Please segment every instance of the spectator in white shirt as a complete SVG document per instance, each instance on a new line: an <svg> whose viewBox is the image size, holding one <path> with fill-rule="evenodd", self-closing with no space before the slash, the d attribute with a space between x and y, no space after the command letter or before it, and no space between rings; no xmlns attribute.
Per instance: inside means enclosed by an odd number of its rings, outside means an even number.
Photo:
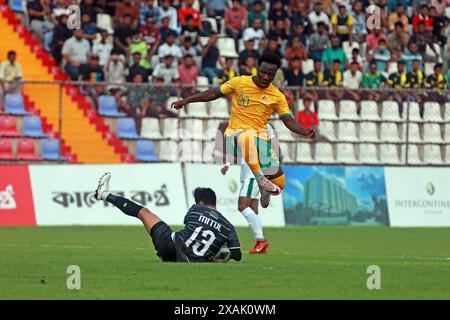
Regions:
<svg viewBox="0 0 450 320"><path fill-rule="evenodd" d="M101 30L101 39L94 40L93 45L92 54L99 57L99 63L101 66L105 66L109 60L110 54L113 48L112 44L107 42L107 40L109 36L108 32L105 30Z"/></svg>
<svg viewBox="0 0 450 320"><path fill-rule="evenodd" d="M255 18L252 23L252 27L245 29L243 33L243 40L246 41L253 40L254 42L254 49L257 50L264 47L263 39L265 38L265 33L263 29L262 28L262 23L261 19L257 18Z"/></svg>
<svg viewBox="0 0 450 320"><path fill-rule="evenodd" d="M76 81L80 78L78 77L85 75L89 70L88 62L91 54L91 49L88 40L83 38L83 31L80 29L75 29L73 37L70 38L65 41L62 50L65 71L67 72L71 80Z"/></svg>
<svg viewBox="0 0 450 320"><path fill-rule="evenodd" d="M323 3L321 2L316 2L313 7L313 10L308 14L308 18L311 23L313 30L316 31L318 21L319 22L324 22L330 32L330 20L328 15L324 12L323 11Z"/></svg>
<svg viewBox="0 0 450 320"><path fill-rule="evenodd" d="M159 63L155 68L151 77L162 78L164 79L164 84L169 85L177 82L181 78L180 77L177 66L174 63L174 58L173 56L169 54L164 57L164 63Z"/></svg>
<svg viewBox="0 0 450 320"><path fill-rule="evenodd" d="M361 100L359 95L358 92L354 91L354 89L356 89L360 88L360 85L362 81L363 76L361 71L359 71L359 66L358 62L354 61L350 64L350 69L344 72L343 77L343 86L352 90L346 90L343 98L353 100L358 102Z"/></svg>
<svg viewBox="0 0 450 320"><path fill-rule="evenodd" d="M157 16L161 19L166 16L170 18L170 23L169 27L174 30L179 30L178 25L178 18L176 9L170 6L171 2L170 0L163 0L160 7L158 7L159 11Z"/></svg>
<svg viewBox="0 0 450 320"><path fill-rule="evenodd" d="M175 43L176 35L173 33L169 33L167 36L166 42L159 47L158 50L158 57L160 58L160 62L165 56L169 55L173 56L174 60L175 65L176 64L178 63L178 59L182 57L182 52L180 47L176 44Z"/></svg>
<svg viewBox="0 0 450 320"><path fill-rule="evenodd" d="M119 85L126 82L126 78L128 71L126 67L125 56L114 50L113 50L105 67L105 81L112 84L108 86L107 90L114 94L119 91L124 89L124 87Z"/></svg>

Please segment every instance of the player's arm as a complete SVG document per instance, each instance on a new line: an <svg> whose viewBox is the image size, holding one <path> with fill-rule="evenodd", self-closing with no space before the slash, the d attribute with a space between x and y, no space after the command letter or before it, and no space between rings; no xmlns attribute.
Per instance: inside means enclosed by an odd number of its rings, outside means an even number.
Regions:
<svg viewBox="0 0 450 320"><path fill-rule="evenodd" d="M294 119L291 115L287 115L283 117L280 117L284 125L291 131L299 135L309 138L313 137L315 134L315 129L313 128L309 128L307 129L303 127L296 121Z"/></svg>
<svg viewBox="0 0 450 320"><path fill-rule="evenodd" d="M240 261L242 257L242 254L240 248L231 248L230 251L230 259L232 259L236 261Z"/></svg>
<svg viewBox="0 0 450 320"><path fill-rule="evenodd" d="M230 259L232 259L236 261L240 261L242 257L242 254L240 248L240 243L236 232L233 227L233 229L229 237L228 244L228 245L230 252Z"/></svg>
<svg viewBox="0 0 450 320"><path fill-rule="evenodd" d="M190 103L199 102L206 102L210 101L215 100L222 96L221 92L216 88L212 88L207 90L193 95L181 100L176 101L172 103L171 107L176 109L178 110Z"/></svg>

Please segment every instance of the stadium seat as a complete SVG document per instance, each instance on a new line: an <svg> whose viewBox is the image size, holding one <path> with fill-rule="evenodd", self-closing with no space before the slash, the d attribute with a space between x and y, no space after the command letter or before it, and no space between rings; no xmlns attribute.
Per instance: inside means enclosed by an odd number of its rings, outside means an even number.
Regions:
<svg viewBox="0 0 450 320"><path fill-rule="evenodd" d="M380 147L380 162L384 164L401 164L401 162L399 159L397 146L393 144L381 144Z"/></svg>
<svg viewBox="0 0 450 320"><path fill-rule="evenodd" d="M378 114L378 107L376 102L364 100L365 101L361 101L361 120L377 121L381 119L380 118Z"/></svg>
<svg viewBox="0 0 450 320"><path fill-rule="evenodd" d="M353 164L358 163L358 162L355 156L355 152L354 147L352 143L338 143L336 147L337 149L337 161L341 163L348 164Z"/></svg>
<svg viewBox="0 0 450 320"><path fill-rule="evenodd" d="M359 140L357 137L356 131L356 127L354 122L346 121L342 121L338 123L338 140L341 142L355 142Z"/></svg>
<svg viewBox="0 0 450 320"><path fill-rule="evenodd" d="M212 140L216 138L218 131L219 126L221 122L220 120L210 119L209 121L208 119L206 126L206 130L204 133L204 139L207 140Z"/></svg>
<svg viewBox="0 0 450 320"><path fill-rule="evenodd" d="M204 132L203 129L203 121L200 119L190 119L184 121L184 125L185 129L183 130L182 131L181 139L197 139L199 140L203 139Z"/></svg>
<svg viewBox="0 0 450 320"><path fill-rule="evenodd" d="M211 18L204 15L202 15L201 18L202 23L204 21L210 22L212 31L216 32L220 32L219 31L217 23L217 20L215 18Z"/></svg>
<svg viewBox="0 0 450 320"><path fill-rule="evenodd" d="M119 117L124 116L124 114L118 111L117 107L116 98L113 96L107 95L104 95L100 96L98 101L99 105L99 107L98 111L99 115L109 117Z"/></svg>
<svg viewBox="0 0 450 320"><path fill-rule="evenodd" d="M163 136L164 138L173 139L177 139L179 135L179 120L176 118L167 118L163 120Z"/></svg>
<svg viewBox="0 0 450 320"><path fill-rule="evenodd" d="M442 122L443 120L442 116L441 115L441 109L439 103L435 102L425 102L424 105L424 116L423 120L429 122Z"/></svg>
<svg viewBox="0 0 450 320"><path fill-rule="evenodd" d="M339 114L339 118L342 120L358 120L359 118L357 111L356 103L354 101L350 100L341 100L340 103Z"/></svg>
<svg viewBox="0 0 450 320"><path fill-rule="evenodd" d="M448 144L450 144L449 141L450 143L450 123L446 123L448 124L445 124L444 131L444 141Z"/></svg>
<svg viewBox="0 0 450 320"><path fill-rule="evenodd" d="M436 145L428 144L424 146L424 160L423 162L427 164L443 164L443 160L441 154L441 149L439 145Z"/></svg>
<svg viewBox="0 0 450 320"><path fill-rule="evenodd" d="M409 108L409 120L412 121L417 122L421 122L423 121L421 116L420 115L420 108L418 103L416 102L408 102L410 103L406 103L407 108ZM408 111L404 109L405 115L408 114Z"/></svg>
<svg viewBox="0 0 450 320"><path fill-rule="evenodd" d="M296 148L297 148L296 155L296 161L302 163L312 163L313 161L310 144L308 143L302 142L298 142Z"/></svg>
<svg viewBox="0 0 450 320"><path fill-rule="evenodd" d="M408 138L407 138L409 142L418 143L423 142L420 132L419 124L415 123L409 123L408 136Z"/></svg>
<svg viewBox="0 0 450 320"><path fill-rule="evenodd" d="M158 160L155 153L153 141L149 140L138 140L136 146L136 159L137 161L148 162L156 161Z"/></svg>
<svg viewBox="0 0 450 320"><path fill-rule="evenodd" d="M288 164L292 164L295 163L295 160L293 156L294 151L292 149L296 148L295 147L295 144L286 142L280 142L279 145L280 150L281 158L282 163Z"/></svg>
<svg viewBox="0 0 450 320"><path fill-rule="evenodd" d="M335 161L333 153L332 145L328 143L317 143L316 145L316 149L315 160L320 163L334 163Z"/></svg>
<svg viewBox="0 0 450 320"><path fill-rule="evenodd" d="M36 153L36 149L34 140L32 139L23 138L18 141L17 144L16 159L21 160L31 160L29 161L41 160L41 156L40 158Z"/></svg>
<svg viewBox="0 0 450 320"><path fill-rule="evenodd" d="M9 114L16 115L28 115L28 114L25 110L23 96L19 94L11 93L9 93L5 95L5 112Z"/></svg>
<svg viewBox="0 0 450 320"><path fill-rule="evenodd" d="M360 125L360 131L359 140L363 142L378 142L379 140L377 130L377 124L374 122L361 122Z"/></svg>
<svg viewBox="0 0 450 320"><path fill-rule="evenodd" d="M100 29L103 29L107 30L109 34L113 34L114 33L112 17L109 14L99 13L98 12L96 20L97 24L96 26Z"/></svg>
<svg viewBox="0 0 450 320"><path fill-rule="evenodd" d="M205 102L198 102L194 103L190 103L187 107L187 114L192 117L203 118L208 118L208 116L207 107Z"/></svg>
<svg viewBox="0 0 450 320"><path fill-rule="evenodd" d="M446 102L445 104L445 108L444 117L445 122L450 122L450 102Z"/></svg>
<svg viewBox="0 0 450 320"><path fill-rule="evenodd" d="M428 76L434 73L434 67L435 63L431 62L425 62L424 67L424 72L425 76Z"/></svg>
<svg viewBox="0 0 450 320"><path fill-rule="evenodd" d="M380 140L384 142L401 142L397 126L395 123L382 123L380 129Z"/></svg>
<svg viewBox="0 0 450 320"><path fill-rule="evenodd" d="M25 7L26 5L26 2L22 0L12 0L10 1L11 9L15 12L20 13L24 13L26 9ZM24 5L25 3L25 6Z"/></svg>
<svg viewBox="0 0 450 320"><path fill-rule="evenodd" d="M445 162L446 164L450 164L450 145L446 145L445 150Z"/></svg>
<svg viewBox="0 0 450 320"><path fill-rule="evenodd" d="M116 132L118 137L124 139L138 139L142 138L138 135L136 128L136 123L134 118L119 118L117 122L117 127Z"/></svg>
<svg viewBox="0 0 450 320"><path fill-rule="evenodd" d="M141 135L142 137L148 139L159 139L163 136L161 136L160 125L160 120L157 118L145 118L142 120Z"/></svg>
<svg viewBox="0 0 450 320"><path fill-rule="evenodd" d="M159 159L163 161L168 161L173 162L178 161L179 157L179 154L178 143L174 141L165 141L160 143L159 152Z"/></svg>
<svg viewBox="0 0 450 320"><path fill-rule="evenodd" d="M314 63L313 59L307 59L309 60L302 61L302 68L303 74L305 74L306 75L314 70Z"/></svg>
<svg viewBox="0 0 450 320"><path fill-rule="evenodd" d="M11 140L9 139L4 139L0 138L0 160L10 160L14 159L13 149L13 145Z"/></svg>
<svg viewBox="0 0 450 320"><path fill-rule="evenodd" d="M436 123L426 123L425 125L424 123L423 134L423 141L426 143L441 143L443 142L440 125ZM450 140L446 142L450 143Z"/></svg>
<svg viewBox="0 0 450 320"><path fill-rule="evenodd" d="M238 57L238 53L236 52L235 41L233 38L227 37L221 37L219 38L218 39L217 46L219 50L221 56L224 57L236 58Z"/></svg>
<svg viewBox="0 0 450 320"><path fill-rule="evenodd" d="M210 103L210 113L211 117L224 118L228 119L229 117L229 113L228 100L225 98L220 98Z"/></svg>
<svg viewBox="0 0 450 320"><path fill-rule="evenodd" d="M381 111L382 117L381 115L382 120L394 121L398 121L399 122L404 120L400 117L400 116L398 103L393 101L384 101L382 104L382 113Z"/></svg>
<svg viewBox="0 0 450 320"><path fill-rule="evenodd" d="M197 79L197 86L200 87L209 87L209 85L208 78L204 76L198 76ZM206 90L206 88L201 88L204 90Z"/></svg>
<svg viewBox="0 0 450 320"><path fill-rule="evenodd" d="M438 62L442 62L441 55L441 49L438 43L432 43L437 54L434 53L431 48L429 44L426 45L426 49L425 54L426 56L435 57L440 61ZM433 65L434 67L434 64Z"/></svg>
<svg viewBox="0 0 450 320"><path fill-rule="evenodd" d="M63 159L62 155L60 155L60 145L59 140L55 139L44 139L42 142L42 150L41 155L43 160L47 160L54 161L58 160Z"/></svg>
<svg viewBox="0 0 450 320"><path fill-rule="evenodd" d="M7 116L0 116L0 136L7 137L21 136L20 135L20 134L17 127L16 119L15 117Z"/></svg>
<svg viewBox="0 0 450 320"><path fill-rule="evenodd" d="M304 108L303 99L299 99L298 102L298 110L299 112L304 110ZM313 101L311 101L310 107L311 105L311 110L316 111L316 107Z"/></svg>
<svg viewBox="0 0 450 320"><path fill-rule="evenodd" d="M180 142L179 147L180 156L179 157L179 161L184 162L203 162L203 146L202 142L196 141L191 141L188 140Z"/></svg>
<svg viewBox="0 0 450 320"><path fill-rule="evenodd" d="M319 134L325 137L329 140L331 141L335 141L337 140L334 127L334 123L329 121L320 121L319 124Z"/></svg>
<svg viewBox="0 0 450 320"><path fill-rule="evenodd" d="M277 135L278 139L282 141L287 141L292 142L296 140L296 138L292 132L285 126L281 120L277 120L272 122L275 131L275 135Z"/></svg>
<svg viewBox="0 0 450 320"><path fill-rule="evenodd" d="M344 52L349 60L351 60L352 52L353 49L355 48L359 49L359 45L356 41L352 43L352 46L350 46L349 41L343 41L342 45Z"/></svg>
<svg viewBox="0 0 450 320"><path fill-rule="evenodd" d="M213 141L208 141L203 143L203 162L208 163L212 163L214 162L215 148L215 142Z"/></svg>
<svg viewBox="0 0 450 320"><path fill-rule="evenodd" d="M398 66L397 62L390 62L388 68L388 72L389 76L390 74L398 72Z"/></svg>
<svg viewBox="0 0 450 320"><path fill-rule="evenodd" d="M335 105L333 101L331 100L319 100L318 105L319 110L319 114L318 115L320 120L336 120L338 119L336 113Z"/></svg>
<svg viewBox="0 0 450 320"><path fill-rule="evenodd" d="M410 164L415 165L419 165L423 163L419 156L419 153L418 146L413 144L410 144L408 147L408 152L407 163Z"/></svg>
<svg viewBox="0 0 450 320"><path fill-rule="evenodd" d="M42 129L42 125L41 120L39 116L28 116L30 117L25 117L23 123L22 134L25 136L36 138L40 138L45 137L45 135Z"/></svg>
<svg viewBox="0 0 450 320"><path fill-rule="evenodd" d="M379 163L378 157L377 156L377 152L376 145L374 144L360 144L359 147L359 162L362 164L375 164Z"/></svg>

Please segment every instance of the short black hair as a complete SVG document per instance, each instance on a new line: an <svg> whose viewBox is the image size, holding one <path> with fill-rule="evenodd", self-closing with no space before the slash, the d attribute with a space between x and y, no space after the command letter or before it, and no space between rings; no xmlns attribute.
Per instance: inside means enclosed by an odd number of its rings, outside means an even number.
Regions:
<svg viewBox="0 0 450 320"><path fill-rule="evenodd" d="M336 63L341 64L341 61L339 59L335 59L334 61L333 59L333 64Z"/></svg>
<svg viewBox="0 0 450 320"><path fill-rule="evenodd" d="M281 66L281 61L279 57L274 54L269 52L265 52L259 59L258 61L258 65L261 66L263 62L265 62L269 64L273 64L277 66L277 68L280 68Z"/></svg>
<svg viewBox="0 0 450 320"><path fill-rule="evenodd" d="M434 65L434 69L438 68L442 68L443 66L443 64L441 63L437 63Z"/></svg>
<svg viewBox="0 0 450 320"><path fill-rule="evenodd" d="M210 205L215 206L216 204L216 195L214 191L210 188L197 187L193 192L194 197L196 205L200 203L198 202L202 202L206 205Z"/></svg>
<svg viewBox="0 0 450 320"><path fill-rule="evenodd" d="M16 51L10 50L9 52L8 50L7 56L9 57L11 55L16 55Z"/></svg>
<svg viewBox="0 0 450 320"><path fill-rule="evenodd" d="M404 25L401 21L397 21L395 24L396 29L398 27L404 28Z"/></svg>

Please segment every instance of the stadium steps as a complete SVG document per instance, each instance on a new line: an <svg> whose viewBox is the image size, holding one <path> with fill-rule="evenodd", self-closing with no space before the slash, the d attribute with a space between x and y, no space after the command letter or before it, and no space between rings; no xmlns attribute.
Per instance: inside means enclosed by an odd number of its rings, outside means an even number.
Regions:
<svg viewBox="0 0 450 320"><path fill-rule="evenodd" d="M66 85L62 91L61 97L63 105L62 118L62 147L64 151L70 150L72 162L89 163L109 163L134 162L134 157L129 155L128 150L97 114L75 86ZM0 57L6 57L7 50L15 50L18 54L18 62L22 67L24 80L52 81L68 79L49 54L44 51L43 47L17 18L8 6L4 5L4 1L0 0L0 44ZM46 129L51 130L56 134L59 123L59 109L54 107L59 105L59 89L58 85L28 84L23 89L24 99L28 107L35 110L36 114L40 116Z"/></svg>

